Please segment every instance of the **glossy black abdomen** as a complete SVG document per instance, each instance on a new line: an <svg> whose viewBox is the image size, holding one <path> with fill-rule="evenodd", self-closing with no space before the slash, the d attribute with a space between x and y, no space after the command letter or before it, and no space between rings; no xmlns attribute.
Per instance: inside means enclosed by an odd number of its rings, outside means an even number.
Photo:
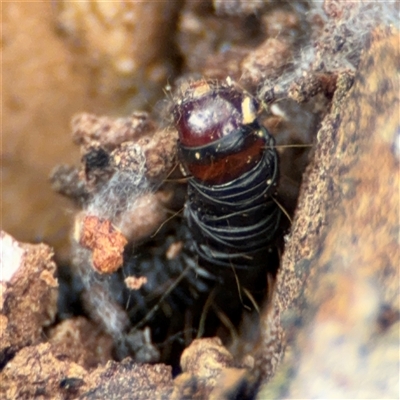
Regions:
<svg viewBox="0 0 400 400"><path fill-rule="evenodd" d="M195 247L201 262L222 267L234 267L238 269L256 268L265 261L275 237L280 223L281 212L275 201L271 197L275 191L278 173L278 165L277 154L273 147L273 140L264 128L258 128L263 130L265 139L265 150L260 161L249 171L237 178L223 184L206 184L193 177L189 179L188 198L185 209L185 214L195 242Z"/></svg>

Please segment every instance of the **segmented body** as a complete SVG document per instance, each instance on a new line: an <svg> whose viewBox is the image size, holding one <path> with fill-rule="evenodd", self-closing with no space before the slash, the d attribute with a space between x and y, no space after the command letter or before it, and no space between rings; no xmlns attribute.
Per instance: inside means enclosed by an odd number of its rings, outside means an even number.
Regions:
<svg viewBox="0 0 400 400"><path fill-rule="evenodd" d="M225 269L245 270L250 274L250 269L264 269L280 224L281 211L274 199L278 177L278 158L274 146L274 138L257 122L254 101L246 94L229 85L218 85L204 81L198 81L189 85L174 110L175 121L180 135L180 158L185 170L189 176L188 189L188 198L185 209L185 214L194 239L194 246L202 265L207 266L218 276L218 268Z"/></svg>

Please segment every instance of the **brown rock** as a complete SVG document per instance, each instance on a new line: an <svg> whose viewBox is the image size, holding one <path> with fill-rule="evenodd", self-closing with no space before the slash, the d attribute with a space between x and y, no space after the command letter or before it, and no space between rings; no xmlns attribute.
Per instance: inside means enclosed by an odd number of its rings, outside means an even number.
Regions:
<svg viewBox="0 0 400 400"><path fill-rule="evenodd" d="M87 374L85 370L80 366L67 360L57 359L52 352L52 347L49 343L44 343L36 346L29 346L19 351L16 355L5 367L0 374L0 396L4 399L63 399L74 398L84 385Z"/></svg>
<svg viewBox="0 0 400 400"><path fill-rule="evenodd" d="M127 241L123 234L114 227L109 220L102 219L95 216L88 215L83 218L78 234L77 241L84 247L92 250L92 264L97 272L108 274L114 272L122 265L123 259L123 251Z"/></svg>
<svg viewBox="0 0 400 400"><path fill-rule="evenodd" d="M0 340L1 362L3 362L22 347L42 342L45 338L43 328L53 323L57 309L58 282L55 276L56 266L52 259L54 254L49 247L43 244L38 245L20 244L5 232L1 232L1 246L2 250L1 261L2 280L1 285L1 335Z"/></svg>
<svg viewBox="0 0 400 400"><path fill-rule="evenodd" d="M398 374L399 274L398 264L400 256L398 241L399 227L399 161L398 150L399 114L399 84L396 75L399 57L398 32L375 31L369 50L364 53L352 89L347 91L347 75L340 76L331 112L323 122L313 161L307 171L299 202L299 207L278 279L273 309L264 317L262 356L264 372L270 376L280 358L282 347L281 334L285 331L287 345L285 358L277 376L260 396L280 397L283 389L286 397L396 398L399 388Z"/></svg>
<svg viewBox="0 0 400 400"><path fill-rule="evenodd" d="M228 381L228 388L231 382L228 376L233 375L240 369L232 368L235 364L232 354L223 346L221 340L216 338L204 338L194 340L189 347L184 350L181 359L182 374L177 377L174 382L174 391L172 395L172 399L192 398L197 399L209 398L210 394L214 388L218 387L215 393L221 393L226 387ZM223 373L227 374L223 380L222 378ZM243 374L239 373L241 380Z"/></svg>
<svg viewBox="0 0 400 400"><path fill-rule="evenodd" d="M273 38L269 38L254 50L250 52L248 56L241 62L241 68L242 74L241 78L246 83L254 87L266 79L275 79L288 65L292 56L291 46L286 41Z"/></svg>
<svg viewBox="0 0 400 400"><path fill-rule="evenodd" d="M106 116L97 116L92 114L84 113L75 115L72 120L72 135L74 142L84 149L94 146L100 146L105 149L111 151L124 142L136 140L145 134L152 133L155 128L154 122L150 120L148 114L136 112L129 117L123 118L113 118Z"/></svg>
<svg viewBox="0 0 400 400"><path fill-rule="evenodd" d="M171 367L159 364L155 365L141 364L136 364L128 359L126 359L119 363L113 362L109 362L106 366L99 368L90 375L90 383L88 391L82 395L81 399L103 399L107 398L140 400L145 399L168 399L172 389L172 380Z"/></svg>
<svg viewBox="0 0 400 400"><path fill-rule="evenodd" d="M222 368L229 367L234 365L233 357L226 348L222 345L222 341L218 338L205 338L203 339L196 339L191 344L183 353L181 359L181 365L183 372L188 372L197 376L197 377L207 379L210 385L213 385L213 380L220 372Z"/></svg>
<svg viewBox="0 0 400 400"><path fill-rule="evenodd" d="M52 351L55 357L61 360L66 357L71 361L81 366L87 370L97 367L99 365L103 365L112 358L111 351L112 353L113 342L112 338L103 332L99 326L83 317L75 317L61 322L53 328L47 333L48 339L52 346Z"/></svg>

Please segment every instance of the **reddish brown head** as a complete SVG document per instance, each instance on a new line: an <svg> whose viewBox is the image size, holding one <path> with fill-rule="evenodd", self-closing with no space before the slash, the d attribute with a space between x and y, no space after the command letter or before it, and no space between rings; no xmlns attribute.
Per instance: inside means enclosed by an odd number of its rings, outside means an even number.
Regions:
<svg viewBox="0 0 400 400"><path fill-rule="evenodd" d="M208 184L221 184L233 180L253 167L261 158L265 144L263 132L256 120L256 104L250 96L231 85L223 85L216 83L201 80L195 82L191 82L181 89L182 94L177 100L173 111L175 124L178 129L182 162L187 171L197 179Z"/></svg>

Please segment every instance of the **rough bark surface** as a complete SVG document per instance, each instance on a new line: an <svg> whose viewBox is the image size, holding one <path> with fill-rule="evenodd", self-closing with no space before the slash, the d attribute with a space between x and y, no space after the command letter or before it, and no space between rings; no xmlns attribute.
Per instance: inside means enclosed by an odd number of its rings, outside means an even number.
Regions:
<svg viewBox="0 0 400 400"><path fill-rule="evenodd" d="M259 396L299 398L322 397L387 398L396 397L399 388L398 345L399 313L399 156L398 147L400 123L399 114L399 34L375 31L370 48L364 52L352 89L346 92L347 78L339 80L330 115L326 117L320 130L313 160L307 170L292 231L279 274L273 307L264 319L264 332L281 331L287 343L286 354L275 378ZM260 353L263 369L268 376L275 367L268 359L268 352L279 354L282 345L275 335L267 334Z"/></svg>

